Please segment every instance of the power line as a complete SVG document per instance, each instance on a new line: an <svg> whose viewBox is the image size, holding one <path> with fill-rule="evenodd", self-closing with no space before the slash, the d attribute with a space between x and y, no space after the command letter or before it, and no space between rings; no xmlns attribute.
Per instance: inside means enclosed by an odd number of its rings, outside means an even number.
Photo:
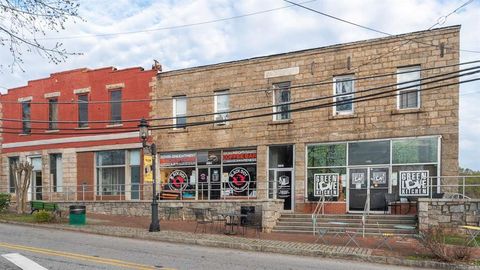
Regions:
<svg viewBox="0 0 480 270"><path fill-rule="evenodd" d="M60 40L77 39L93 37L104 37L124 35L153 32L167 30L171 30L185 28L202 25L215 23L220 22L252 16L271 12L289 8L293 7L294 5L285 6L249 13L239 15L225 18L221 18L207 21L186 24L180 25L170 26L148 29L141 30L120 32L112 33L96 34L92 34L72 36L57 37L45 38L38 38L35 40ZM317 0L311 0L309 1L300 2L303 4L313 2Z"/></svg>
<svg viewBox="0 0 480 270"><path fill-rule="evenodd" d="M395 35L381 30L376 29L366 26L347 20L322 12L312 8L310 8L299 3L297 3L287 0L283 0L283 1L310 11L330 18L336 20L365 29L371 31L388 36L393 36ZM415 42L421 44L437 47L437 48L441 46L440 45L436 45L429 43L419 41L415 39L403 38L402 39ZM480 51L468 50L458 49L458 51L471 52L476 53L480 53ZM459 10L461 8L469 4L468 2L463 5L455 10L455 12ZM433 28L433 26L430 28L429 29ZM454 48L450 48L448 49L452 49ZM450 16L451 14L447 15ZM436 25L435 23L434 26Z"/></svg>
<svg viewBox="0 0 480 270"><path fill-rule="evenodd" d="M272 91L272 88L260 88L255 90L239 91L235 92L229 91L228 93L218 94L206 94L200 95L184 96L184 98L190 99L214 97L217 96L224 96L243 95L248 94L268 91ZM166 101L175 99L175 97L160 97L158 98L138 99L122 100L118 101L102 100L90 101L86 103L90 104L98 104L129 103L146 102L159 101ZM394 72L375 75L362 77L357 77L344 81L354 81L367 80L391 76L395 76L401 74L406 74L411 73L417 71L404 71L400 72ZM290 89L296 89L309 88L315 86L333 84L333 80L329 79L328 81L324 80L314 83L295 85L290 87ZM427 71L446 68L451 67L467 65L478 63L480 63L480 60L473 60L473 61L433 67L429 68L422 68L421 72L422 71ZM74 104L85 104L85 102L73 101L58 101L57 104L65 104L69 105ZM7 104L20 104L23 103L16 100L1 100L0 103ZM36 101L38 102L31 101L30 104L39 104L37 105L46 104L44 105L51 104L47 101ZM357 70L360 66L359 67L352 70Z"/></svg>

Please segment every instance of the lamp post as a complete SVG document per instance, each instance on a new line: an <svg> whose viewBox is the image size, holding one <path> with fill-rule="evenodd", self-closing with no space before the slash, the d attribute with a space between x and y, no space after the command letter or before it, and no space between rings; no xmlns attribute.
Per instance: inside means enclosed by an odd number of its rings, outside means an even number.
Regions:
<svg viewBox="0 0 480 270"><path fill-rule="evenodd" d="M142 139L142 144L144 152L148 150L152 156L152 169L153 179L152 183L153 187L152 190L151 217L151 223L149 229L150 232L155 232L160 231L160 227L158 215L158 206L156 190L156 146L154 142L150 145L147 144L148 133L149 129L149 125L146 120L142 118L139 125L138 124L139 130L139 134L141 141Z"/></svg>

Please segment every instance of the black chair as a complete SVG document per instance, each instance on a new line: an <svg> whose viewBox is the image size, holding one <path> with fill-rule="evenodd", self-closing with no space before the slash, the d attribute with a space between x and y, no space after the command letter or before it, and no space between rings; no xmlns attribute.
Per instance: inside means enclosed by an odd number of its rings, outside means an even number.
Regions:
<svg viewBox="0 0 480 270"><path fill-rule="evenodd" d="M398 200L398 196L395 195L397 194L391 193L388 193L384 194L385 198L384 197L385 201L384 213L385 215L388 211L388 208L391 207L396 207L397 202Z"/></svg>
<svg viewBox="0 0 480 270"><path fill-rule="evenodd" d="M436 199L440 199L444 197L444 193L436 193L436 192L432 194L432 198Z"/></svg>
<svg viewBox="0 0 480 270"><path fill-rule="evenodd" d="M206 212L208 212L204 209L197 209L193 208L192 211L194 212L196 223L195 234L197 231L198 226L202 226L203 224L203 232L206 233L206 226L209 224L213 224L213 220L207 216Z"/></svg>
<svg viewBox="0 0 480 270"><path fill-rule="evenodd" d="M247 213L246 219L242 225L244 229L244 236L248 228L255 228L257 237L259 236L259 232L261 232L262 228L262 217L261 212L257 212L253 213Z"/></svg>
<svg viewBox="0 0 480 270"><path fill-rule="evenodd" d="M227 219L224 215L220 214L219 213L217 209L210 209L209 211L210 213L210 217L214 226L214 227L218 232L218 228L220 228L220 225L224 225L227 221Z"/></svg>

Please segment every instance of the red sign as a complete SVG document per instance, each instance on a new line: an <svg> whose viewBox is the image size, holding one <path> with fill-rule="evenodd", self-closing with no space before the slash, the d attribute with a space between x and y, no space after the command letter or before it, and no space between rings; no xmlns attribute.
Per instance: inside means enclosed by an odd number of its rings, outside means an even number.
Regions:
<svg viewBox="0 0 480 270"><path fill-rule="evenodd" d="M256 162L257 155L256 150L239 150L235 151L224 151L223 154L223 163L252 163Z"/></svg>
<svg viewBox="0 0 480 270"><path fill-rule="evenodd" d="M176 166L195 165L196 163L196 154L194 153L174 153L170 154L161 154L160 157L160 165L163 166Z"/></svg>

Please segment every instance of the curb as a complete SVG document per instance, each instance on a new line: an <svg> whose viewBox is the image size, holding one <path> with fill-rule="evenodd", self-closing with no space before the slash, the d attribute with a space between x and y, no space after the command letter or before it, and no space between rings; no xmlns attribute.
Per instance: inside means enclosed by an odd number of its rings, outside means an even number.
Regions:
<svg viewBox="0 0 480 270"><path fill-rule="evenodd" d="M480 269L480 267L471 265L447 263L433 261L404 259L400 258L369 255L349 254L320 250L309 250L297 248L292 248L278 247L259 244L252 244L218 241L209 239L193 238L177 238L166 235L153 234L149 236L140 235L134 232L129 233L119 232L106 233L83 227L69 227L41 224L26 223L14 221L0 220L0 223L48 229L52 229L85 233L107 236L138 239L153 241L159 241L180 244L191 244L208 247L234 249L257 252L277 253L281 254L312 257L317 257L349 260L380 264L413 267L452 270L469 270Z"/></svg>

